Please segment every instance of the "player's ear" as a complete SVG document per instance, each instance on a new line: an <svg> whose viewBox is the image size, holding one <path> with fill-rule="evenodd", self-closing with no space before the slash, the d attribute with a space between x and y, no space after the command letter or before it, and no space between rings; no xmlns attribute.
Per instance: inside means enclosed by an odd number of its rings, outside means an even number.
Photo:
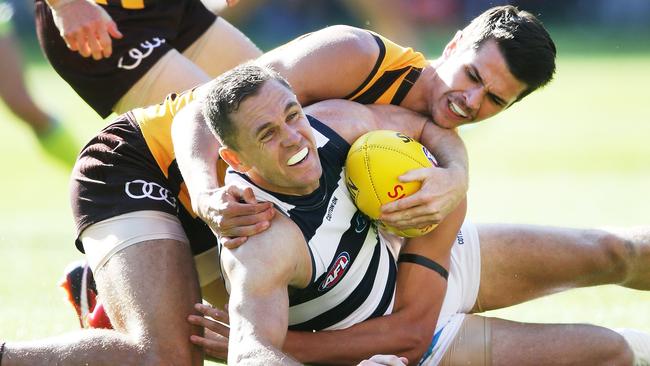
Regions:
<svg viewBox="0 0 650 366"><path fill-rule="evenodd" d="M228 147L222 146L219 150L219 154L222 159L237 172L244 173L251 169L245 164L244 164L239 155L236 151Z"/></svg>
<svg viewBox="0 0 650 366"><path fill-rule="evenodd" d="M461 41L462 37L462 30L458 30L454 36L445 47L442 54L444 58L448 58L449 57L458 49L460 41Z"/></svg>

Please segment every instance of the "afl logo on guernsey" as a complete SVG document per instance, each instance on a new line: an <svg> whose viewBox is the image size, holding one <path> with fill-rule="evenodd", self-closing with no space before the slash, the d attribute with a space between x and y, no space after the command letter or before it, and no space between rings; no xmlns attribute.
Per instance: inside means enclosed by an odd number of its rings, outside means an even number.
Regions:
<svg viewBox="0 0 650 366"><path fill-rule="evenodd" d="M349 254L346 252L342 252L336 259L330 270L321 284L318 288L319 291L327 291L338 283L343 276L347 269L349 264L350 258Z"/></svg>

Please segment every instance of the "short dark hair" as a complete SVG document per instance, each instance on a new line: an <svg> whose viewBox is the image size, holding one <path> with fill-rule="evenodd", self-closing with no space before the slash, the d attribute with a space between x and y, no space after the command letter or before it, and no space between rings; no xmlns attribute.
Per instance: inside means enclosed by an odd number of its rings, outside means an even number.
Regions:
<svg viewBox="0 0 650 366"><path fill-rule="evenodd" d="M549 34L539 19L532 14L510 5L492 7L473 20L463 31L463 38L466 42L470 42L473 48L478 49L487 41L491 39L495 40L502 54L511 73L520 81L526 84L527 88L520 95L517 100L521 99L535 90L545 85L551 81L555 72L556 47Z"/></svg>
<svg viewBox="0 0 650 366"><path fill-rule="evenodd" d="M232 148L236 148L236 127L230 117L231 113L236 112L243 101L247 98L256 95L266 81L276 80L291 90L289 83L276 72L269 68L260 66L250 62L238 66L231 70L224 73L212 81L202 106L202 114L211 131L223 144Z"/></svg>

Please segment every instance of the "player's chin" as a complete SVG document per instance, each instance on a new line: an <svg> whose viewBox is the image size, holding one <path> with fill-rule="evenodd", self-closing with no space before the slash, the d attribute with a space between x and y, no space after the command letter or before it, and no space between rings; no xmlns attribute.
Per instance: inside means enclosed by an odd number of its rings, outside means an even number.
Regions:
<svg viewBox="0 0 650 366"><path fill-rule="evenodd" d="M453 121L448 118L445 117L447 116L435 116L433 122L439 127L446 129L453 129L460 125L457 121Z"/></svg>

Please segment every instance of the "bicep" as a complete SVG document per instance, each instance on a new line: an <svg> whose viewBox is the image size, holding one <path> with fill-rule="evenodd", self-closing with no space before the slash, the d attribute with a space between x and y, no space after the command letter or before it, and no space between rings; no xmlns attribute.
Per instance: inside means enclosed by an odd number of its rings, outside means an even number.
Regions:
<svg viewBox="0 0 650 366"><path fill-rule="evenodd" d="M277 212L271 225L266 231L250 237L245 244L233 249L222 248L221 257L222 267L225 275L230 282L231 288L239 286L249 292L263 292L272 287L304 286L311 276L311 258L304 239L300 230L291 220Z"/></svg>
<svg viewBox="0 0 650 366"><path fill-rule="evenodd" d="M358 88L371 72L377 60L379 52L379 47L370 33L364 30L347 26L332 26L299 38L260 57L259 61L264 65L272 67L286 78L292 86L301 103L308 104L327 99L346 97Z"/></svg>
<svg viewBox="0 0 650 366"><path fill-rule="evenodd" d="M243 340L256 339L278 348L283 344L288 324L288 286L304 275L295 269L300 267L300 262L307 261L300 253L301 242L295 227L283 217L275 221L267 231L252 237L243 245L235 249L223 249L221 254L222 266L230 284L230 294L231 336ZM235 350L242 355L246 350Z"/></svg>
<svg viewBox="0 0 650 366"><path fill-rule="evenodd" d="M425 307L443 298L446 290L446 280L438 272L418 264L405 262L400 264L398 272L397 293L395 307L396 311L402 308L415 309ZM449 272L450 266L450 253L458 232L464 220L467 205L464 199L453 212L447 216L434 230L423 236L409 239L399 254L407 253L419 255L427 258L439 264ZM435 289L424 294L420 291L423 286Z"/></svg>

